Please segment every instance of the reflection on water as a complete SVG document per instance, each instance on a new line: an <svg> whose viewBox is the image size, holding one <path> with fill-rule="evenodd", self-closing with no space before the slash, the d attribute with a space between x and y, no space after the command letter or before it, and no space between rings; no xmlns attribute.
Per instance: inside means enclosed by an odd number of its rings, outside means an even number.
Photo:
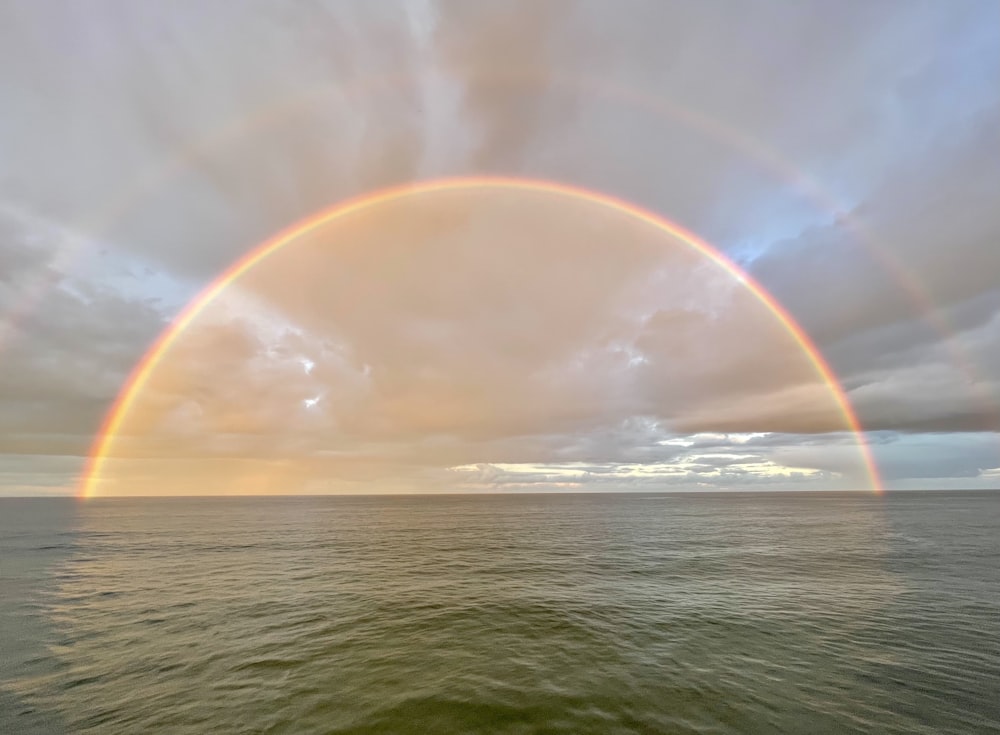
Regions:
<svg viewBox="0 0 1000 735"><path fill-rule="evenodd" d="M4 542L4 568L63 523L73 539L72 555L35 570L35 598L43 601L47 627L24 628L41 664L4 674L19 703L62 718L70 732L739 732L988 732L1000 725L991 690L1000 676L998 582L1000 494L906 494L902 495L488 496L94 500L79 507L79 515Z"/></svg>

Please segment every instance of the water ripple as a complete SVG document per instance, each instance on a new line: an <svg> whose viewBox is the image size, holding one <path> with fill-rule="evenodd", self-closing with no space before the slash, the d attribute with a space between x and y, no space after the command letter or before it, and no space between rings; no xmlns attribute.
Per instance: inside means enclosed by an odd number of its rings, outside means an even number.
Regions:
<svg viewBox="0 0 1000 735"><path fill-rule="evenodd" d="M63 553L19 609L47 621L17 675L3 681L20 703L10 722L30 711L49 711L67 732L489 733L953 733L1000 732L996 693L1000 675L1000 495L939 494L933 497L795 496L665 497L654 503L640 496L256 499L96 501L83 506L70 538L63 527L16 539L16 553Z"/></svg>

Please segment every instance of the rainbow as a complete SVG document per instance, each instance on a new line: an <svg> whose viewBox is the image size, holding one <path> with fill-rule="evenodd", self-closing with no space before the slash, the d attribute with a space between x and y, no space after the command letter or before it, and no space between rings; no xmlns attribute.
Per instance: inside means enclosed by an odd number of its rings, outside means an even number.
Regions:
<svg viewBox="0 0 1000 735"><path fill-rule="evenodd" d="M132 406L160 362L183 332L224 289L285 245L338 219L407 197L450 190L503 189L533 192L581 200L621 212L675 237L722 268L744 285L775 317L795 340L833 395L846 424L858 439L860 452L874 493L880 494L884 491L876 463L858 417L836 375L811 338L775 298L728 257L686 229L658 215L611 195L551 181L493 176L477 176L429 180L388 187L338 203L288 227L253 249L230 266L187 305L161 334L133 369L99 428L82 475L78 495L83 498L93 497L111 446Z"/></svg>

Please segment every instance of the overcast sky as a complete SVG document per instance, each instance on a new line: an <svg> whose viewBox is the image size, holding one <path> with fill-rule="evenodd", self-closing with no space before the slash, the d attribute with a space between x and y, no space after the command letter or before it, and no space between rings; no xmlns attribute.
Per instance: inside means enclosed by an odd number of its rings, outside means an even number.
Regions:
<svg viewBox="0 0 1000 735"><path fill-rule="evenodd" d="M186 303L234 262L277 231L336 203L386 186L453 176L496 175L554 181L617 197L678 223L726 254L791 312L829 361L864 426L888 488L1000 487L1000 5L992 0L799 2L590 0L258 2L25 2L0 4L0 495L74 493L99 425L135 364ZM858 441L801 346L744 283L678 238L596 201L524 189L482 188L410 195L332 222L287 245L225 289L176 341L122 423L97 493L370 492L867 488Z"/></svg>

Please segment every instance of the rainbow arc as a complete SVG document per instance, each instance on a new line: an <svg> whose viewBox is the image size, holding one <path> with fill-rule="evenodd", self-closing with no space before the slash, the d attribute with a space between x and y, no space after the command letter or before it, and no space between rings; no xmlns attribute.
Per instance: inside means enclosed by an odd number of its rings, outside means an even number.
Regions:
<svg viewBox="0 0 1000 735"><path fill-rule="evenodd" d="M339 219L392 202L431 193L452 190L507 189L575 199L624 213L676 238L714 263L738 281L763 304L797 343L818 375L828 387L848 428L855 434L872 491L880 495L884 491L874 457L858 417L835 373L811 338L784 307L759 283L724 254L688 230L654 213L610 195L560 183L534 179L483 176L440 179L413 183L381 189L334 205L290 226L256 247L229 267L185 307L135 366L105 418L94 441L77 493L86 499L95 495L114 442L135 402L159 364L177 340L207 306L236 280L290 243Z"/></svg>

